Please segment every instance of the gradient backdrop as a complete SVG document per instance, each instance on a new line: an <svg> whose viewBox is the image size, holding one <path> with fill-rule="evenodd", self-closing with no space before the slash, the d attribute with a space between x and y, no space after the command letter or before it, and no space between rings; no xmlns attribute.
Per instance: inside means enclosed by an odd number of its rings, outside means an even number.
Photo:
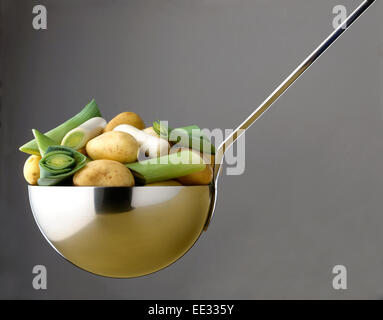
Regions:
<svg viewBox="0 0 383 320"><path fill-rule="evenodd" d="M31 128L47 130L78 112L94 96L107 119L124 110L137 111L149 125L153 119L168 119L173 126L193 124L209 128L234 128L332 31L333 7L343 3L351 12L361 1L329 0L84 0L1 0L1 74L2 88L0 140L1 153L0 252L0 298L54 299L59 298L185 299L346 298L383 298L383 107L381 98L383 69L382 2L378 1L281 99L246 135L246 171L243 176L221 176L216 212L210 228L184 258L163 271L139 279L119 280L98 277L76 268L56 254L39 232L30 211L22 168L26 155L18 152L18 147L31 137ZM332 287L332 267L339 263L348 268L348 291L335 291ZM38 4L46 5L48 12L48 31L35 31L32 27L32 7ZM46 265L48 272L48 291L35 291L32 287L32 267L38 264Z"/></svg>

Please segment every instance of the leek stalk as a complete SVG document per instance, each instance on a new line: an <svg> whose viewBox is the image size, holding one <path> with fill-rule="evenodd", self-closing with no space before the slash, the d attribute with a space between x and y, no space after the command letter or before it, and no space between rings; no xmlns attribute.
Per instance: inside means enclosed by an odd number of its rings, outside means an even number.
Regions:
<svg viewBox="0 0 383 320"><path fill-rule="evenodd" d="M63 146L54 145L54 141L37 130L32 130L37 144L43 158L39 161L40 173L40 177L38 180L38 185L43 186L49 186L56 185L70 177L76 172L86 165L87 157L71 148Z"/></svg>
<svg viewBox="0 0 383 320"><path fill-rule="evenodd" d="M52 139L55 143L55 145L60 145L63 138L68 132L84 123L86 121L92 118L101 116L99 109L94 99L84 107L82 111L73 117L57 127L51 130L45 134L48 138ZM21 151L29 154L40 155L39 149L35 138L19 148L20 152Z"/></svg>
<svg viewBox="0 0 383 320"><path fill-rule="evenodd" d="M157 182L169 180L181 177L193 173L204 170L207 165L203 163L203 159L199 155L199 154L189 150L186 150L164 156L138 162L126 164L127 167L132 171L137 183L142 185Z"/></svg>
<svg viewBox="0 0 383 320"><path fill-rule="evenodd" d="M153 128L155 132L163 138L168 140L168 141L178 145L181 147L192 148L201 152L212 154L215 154L215 148L214 146L199 127L195 125L177 128L173 129L165 126L158 121L154 121L153 124Z"/></svg>
<svg viewBox="0 0 383 320"><path fill-rule="evenodd" d="M72 130L68 132L62 140L61 145L65 146L70 147L76 150L83 148L89 141L100 134L106 125L107 121L100 117L95 117L88 120L79 126Z"/></svg>

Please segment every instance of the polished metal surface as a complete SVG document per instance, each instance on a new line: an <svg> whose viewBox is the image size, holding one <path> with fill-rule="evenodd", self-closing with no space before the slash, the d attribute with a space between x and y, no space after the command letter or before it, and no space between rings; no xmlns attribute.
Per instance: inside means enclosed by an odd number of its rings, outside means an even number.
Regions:
<svg viewBox="0 0 383 320"><path fill-rule="evenodd" d="M29 186L29 198L34 217L42 233L53 247L65 258L79 267L95 274L112 277L125 278L142 276L159 270L166 267L181 257L192 247L203 231L207 229L215 209L218 178L225 151L235 142L237 138L255 122L319 57L375 0L366 0L311 54L302 63L217 149L213 185L207 186L113 187L51 187Z"/></svg>
<svg viewBox="0 0 383 320"><path fill-rule="evenodd" d="M213 186L199 186L131 187L55 187L29 186L29 198L34 217L41 231L52 246L65 258L80 268L99 275L121 278L136 277L152 273L169 265L185 254L193 245L202 233L212 202Z"/></svg>

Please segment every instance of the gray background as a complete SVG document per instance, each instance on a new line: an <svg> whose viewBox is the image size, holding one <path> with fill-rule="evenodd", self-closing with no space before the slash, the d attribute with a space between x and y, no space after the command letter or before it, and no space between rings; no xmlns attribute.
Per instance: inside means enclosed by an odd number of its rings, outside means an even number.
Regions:
<svg viewBox="0 0 383 320"><path fill-rule="evenodd" d="M246 135L246 173L241 176L225 176L220 179L219 200L213 221L208 231L185 257L165 270L139 279L119 280L97 277L76 268L56 254L39 232L30 211L22 169L26 156L16 148L31 138L31 128L47 130L76 113L94 96L107 119L124 110L137 111L148 123L159 117L177 125L197 124L209 128L232 128L239 124L332 29L332 8L337 4L345 4L350 12L360 1L304 0L82 0L50 1L2 0L1 42L3 95L1 109L0 298L52 298L200 299L328 298L383 298L383 121L381 96L383 68L382 1L378 3L342 37ZM41 3L48 8L48 31L32 30L32 6ZM48 291L35 291L32 287L32 267L39 263L48 268ZM348 269L348 291L332 290L332 267L343 263Z"/></svg>

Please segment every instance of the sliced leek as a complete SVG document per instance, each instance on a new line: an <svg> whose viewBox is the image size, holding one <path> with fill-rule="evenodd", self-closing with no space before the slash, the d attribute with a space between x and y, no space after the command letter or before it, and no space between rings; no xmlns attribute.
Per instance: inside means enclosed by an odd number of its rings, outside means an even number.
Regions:
<svg viewBox="0 0 383 320"><path fill-rule="evenodd" d="M207 166L203 162L203 160L198 153L188 150L186 150L168 155L139 162L126 164L126 165L133 173L136 179L137 184L141 184L143 185L156 182L169 180L181 177L193 173L204 170Z"/></svg>
<svg viewBox="0 0 383 320"><path fill-rule="evenodd" d="M82 111L73 117L62 124L46 133L45 135L54 141L56 145L60 145L62 140L67 133L71 130L77 127L92 118L101 116L100 112L95 100L93 100L86 105ZM40 154L37 143L35 139L33 139L19 148L19 150L26 153L31 154L39 155Z"/></svg>
<svg viewBox="0 0 383 320"><path fill-rule="evenodd" d="M86 145L88 141L99 135L103 130L107 123L107 121L100 117L95 117L88 120L79 126L73 129L66 134L62 140L61 145L65 146L70 147L76 150L80 149Z"/></svg>
<svg viewBox="0 0 383 320"><path fill-rule="evenodd" d="M158 120L153 123L153 128L155 132L163 138L174 144L187 148L192 148L201 152L212 154L215 154L215 148L214 146L199 127L195 125L178 128L173 129L166 126Z"/></svg>
<svg viewBox="0 0 383 320"><path fill-rule="evenodd" d="M32 129L32 131L37 143L39 152L41 156L45 156L44 155L49 146L56 145L56 142L47 136L43 134L39 131L35 129Z"/></svg>
<svg viewBox="0 0 383 320"><path fill-rule="evenodd" d="M54 141L37 130L33 130L37 144L43 156L39 162L40 172L40 177L38 180L38 185L43 186L48 186L57 185L73 175L77 171L84 167L87 161L87 157L73 149L68 147L53 145Z"/></svg>
<svg viewBox="0 0 383 320"><path fill-rule="evenodd" d="M115 127L112 131L119 131L127 133L134 137L139 144L141 153L150 157L156 157L166 155L169 153L170 146L167 140L157 137L153 136L150 134L133 126L124 124Z"/></svg>

